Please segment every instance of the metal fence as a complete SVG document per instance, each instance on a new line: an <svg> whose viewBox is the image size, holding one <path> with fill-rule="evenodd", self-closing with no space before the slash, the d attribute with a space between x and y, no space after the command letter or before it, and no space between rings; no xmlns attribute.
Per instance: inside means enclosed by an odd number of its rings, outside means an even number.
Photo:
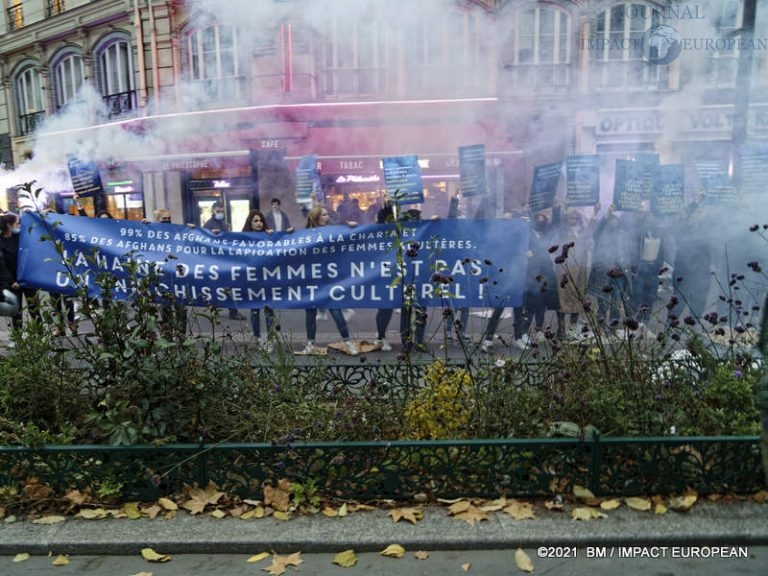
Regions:
<svg viewBox="0 0 768 576"><path fill-rule="evenodd" d="M255 499L263 498L263 486L283 478L303 484L313 481L322 495L346 499L409 499L421 493L437 497L539 497L570 493L574 485L585 486L598 496L671 495L691 488L700 494L723 493L751 494L762 488L759 437L688 437L502 440L362 442L338 443L177 445L117 447L107 446L49 446L40 448L0 447L0 486L20 488L32 476L60 493L67 488L121 487L123 499L148 501L181 491L185 485L207 485L210 480L227 493Z"/></svg>

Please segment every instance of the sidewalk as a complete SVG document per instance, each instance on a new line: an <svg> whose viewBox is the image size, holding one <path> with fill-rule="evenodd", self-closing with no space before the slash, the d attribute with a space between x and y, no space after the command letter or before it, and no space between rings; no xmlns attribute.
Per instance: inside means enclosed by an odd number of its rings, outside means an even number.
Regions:
<svg viewBox="0 0 768 576"><path fill-rule="evenodd" d="M72 518L58 524L38 525L25 521L0 524L0 555L14 555L21 552L35 554L122 555L138 553L142 547L150 547L163 554L185 553L252 554L266 550L280 553L301 552L335 552L353 547L356 552L379 551L396 542L409 550L452 550L530 548L540 546L749 546L768 545L768 505L748 501L721 503L698 502L686 513L668 512L662 516L623 507L605 513L607 517L588 521L572 520L568 504L563 511L553 512L536 503L534 520L516 520L501 512L489 513L490 519L473 525L449 516L446 507L424 508L424 519L414 525L405 521L394 522L386 510L358 511L341 518L329 518L320 513L310 516L299 516L283 522L274 518L243 520L233 518L215 519L207 515L192 516L185 512L172 519L121 519L85 520Z"/></svg>

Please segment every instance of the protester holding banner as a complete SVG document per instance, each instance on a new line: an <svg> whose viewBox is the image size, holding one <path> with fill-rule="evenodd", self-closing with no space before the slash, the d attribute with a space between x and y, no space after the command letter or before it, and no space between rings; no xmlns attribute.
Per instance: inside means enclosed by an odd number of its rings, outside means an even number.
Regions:
<svg viewBox="0 0 768 576"><path fill-rule="evenodd" d="M6 240L13 236L13 230L19 226L19 220L16 214L8 212L0 215L0 238L2 250L0 250L0 316L12 316L15 329L21 327L20 295L16 281L16 263L18 252L18 242L15 250L6 244ZM18 318L19 326L15 324Z"/></svg>
<svg viewBox="0 0 768 576"><path fill-rule="evenodd" d="M203 227L217 234L223 232L227 232L231 230L230 224L226 221L226 217L223 204L216 200L212 205L212 212L211 216L203 225ZM245 316L242 315L237 308L230 308L228 312L230 320L236 320L240 321L245 320Z"/></svg>
<svg viewBox="0 0 768 576"><path fill-rule="evenodd" d="M254 337L258 340L261 347L268 352L272 352L272 344L270 340L274 333L276 323L275 320L275 314L271 307L265 305L264 310L264 314L267 333L267 337L262 339L260 327L260 308L251 308L250 315L250 322ZM267 221L265 215L259 210L251 210L248 215L242 230L244 232L251 232L259 235L268 234L272 232L267 226Z"/></svg>
<svg viewBox="0 0 768 576"><path fill-rule="evenodd" d="M19 312L12 317L12 328L21 330L23 322L23 314L22 303L26 300L29 312L32 318L40 322L40 316L37 297L38 290L31 288L22 287L17 281L16 275L18 266L19 240L19 234L21 230L20 221L17 214L10 212L6 212L0 217L5 224L0 224L0 256L4 261L12 280L10 290L17 298L19 305Z"/></svg>
<svg viewBox="0 0 768 576"><path fill-rule="evenodd" d="M187 330L187 310L183 303L171 292L162 295L162 300L160 313L161 316L159 325L162 333L168 338L185 335ZM162 224L171 224L171 214L168 209L162 208L154 211L155 221Z"/></svg>
<svg viewBox="0 0 768 576"><path fill-rule="evenodd" d="M643 224L643 230L640 238L639 257L633 282L633 308L638 322L646 323L651 319L651 315L659 290L659 272L663 265L666 246L656 218L650 214L646 214Z"/></svg>
<svg viewBox="0 0 768 576"><path fill-rule="evenodd" d="M329 307L328 311L333 319L341 336L344 341L344 350L349 354L355 356L359 354L359 350L357 346L350 338L348 326L341 309L330 309ZM315 352L315 340L317 328L317 319L318 309L315 307L305 309L305 324L307 339L305 347L302 352L304 354L311 354ZM318 205L313 207L310 211L307 218L306 227L309 228L324 227L329 225L330 220L330 216L326 207Z"/></svg>

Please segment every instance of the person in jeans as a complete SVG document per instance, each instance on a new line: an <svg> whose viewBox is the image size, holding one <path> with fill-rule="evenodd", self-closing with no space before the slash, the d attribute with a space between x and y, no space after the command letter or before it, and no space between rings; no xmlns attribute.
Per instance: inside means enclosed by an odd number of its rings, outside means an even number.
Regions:
<svg viewBox="0 0 768 576"><path fill-rule="evenodd" d="M272 344L269 337L273 336L276 325L274 311L270 306L264 306L264 315L267 334L265 338L261 338L260 320L261 314L259 308L251 308L250 315L250 323L254 337L258 340L261 347L268 352L272 351ZM259 210L251 210L248 215L244 225L242 231L262 235L271 233L267 226L267 221L265 215Z"/></svg>
<svg viewBox="0 0 768 576"><path fill-rule="evenodd" d="M227 232L231 230L231 225L227 222L225 212L224 206L221 202L217 201L212 204L212 212L211 216L203 225L204 228L211 231L216 234L223 232ZM227 311L230 319L240 321L245 320L245 316L242 315L237 308L231 308Z"/></svg>
<svg viewBox="0 0 768 576"><path fill-rule="evenodd" d="M344 349L346 353L355 356L359 354L359 349L355 343L351 340L348 326L341 309L337 309L329 308L328 311L334 321L341 336L344 342ZM317 329L317 317L318 309L315 307L305 309L305 324L307 340L302 354L312 354L315 350L315 341ZM321 205L317 205L310 210L307 217L306 227L310 228L323 227L328 225L330 220L330 216L326 207Z"/></svg>

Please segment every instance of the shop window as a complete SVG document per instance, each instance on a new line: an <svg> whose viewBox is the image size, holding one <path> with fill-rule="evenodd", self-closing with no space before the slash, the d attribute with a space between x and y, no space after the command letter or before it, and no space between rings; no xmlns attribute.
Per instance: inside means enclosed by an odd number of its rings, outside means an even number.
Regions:
<svg viewBox="0 0 768 576"><path fill-rule="evenodd" d="M665 88L668 80L668 66L655 64L647 61L642 55L642 37L646 30L653 26L661 23L660 12L651 5L635 3L624 3L614 5L599 13L594 21L592 38L586 40L591 62L590 69L590 78L593 89L625 89L652 90Z"/></svg>
<svg viewBox="0 0 768 576"><path fill-rule="evenodd" d="M106 106L110 118L123 117L131 114L137 109L136 95L133 82L133 72L130 45L127 38L117 37L110 37L99 46L97 46L96 72L100 93Z"/></svg>
<svg viewBox="0 0 768 576"><path fill-rule="evenodd" d="M25 135L33 133L42 123L45 117L43 94L41 82L41 77L38 66L34 64L26 64L15 77L14 83L18 118L18 135Z"/></svg>
<svg viewBox="0 0 768 576"><path fill-rule="evenodd" d="M242 101L246 95L246 85L241 63L239 59L238 32L237 27L225 25L212 25L192 31L188 34L186 42L185 59L186 72L189 79L201 88L204 96L208 98L214 103Z"/></svg>
<svg viewBox="0 0 768 576"><path fill-rule="evenodd" d="M60 110L78 99L78 94L85 80L84 65L82 57L78 54L72 53L68 53L59 59L54 65L54 85L55 91L56 107Z"/></svg>
<svg viewBox="0 0 768 576"><path fill-rule="evenodd" d="M394 88L394 52L395 44L389 36L392 32L392 27L386 25L386 21L372 16L361 18L359 14L335 15L324 22L321 32L322 40L318 63L318 92L321 98L339 98L347 96L372 96L390 94Z"/></svg>
<svg viewBox="0 0 768 576"><path fill-rule="evenodd" d="M534 8L516 13L512 27L513 32L504 55L504 67L508 71L507 84L513 91L546 90L568 87L570 83L571 45L571 17L564 11L547 8Z"/></svg>

